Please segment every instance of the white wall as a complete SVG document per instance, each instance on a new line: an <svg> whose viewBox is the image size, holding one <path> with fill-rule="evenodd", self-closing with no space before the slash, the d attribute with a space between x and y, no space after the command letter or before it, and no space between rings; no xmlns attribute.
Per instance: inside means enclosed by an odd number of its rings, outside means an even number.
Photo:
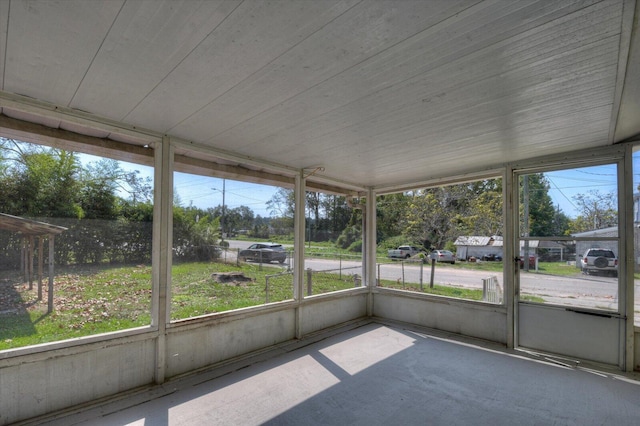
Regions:
<svg viewBox="0 0 640 426"><path fill-rule="evenodd" d="M505 344L507 340L507 315L505 306L494 305L430 296L408 292L391 291L381 288L374 292L373 315L376 317L415 324L421 326Z"/></svg>
<svg viewBox="0 0 640 426"><path fill-rule="evenodd" d="M0 360L0 424L6 424L58 410L90 401L152 383L154 378L155 340L154 332L144 334L40 352L33 352L39 348L29 348L30 354ZM58 341L57 346L65 346Z"/></svg>
<svg viewBox="0 0 640 426"><path fill-rule="evenodd" d="M158 332L147 330L135 330L128 332L119 332L116 336L97 336L3 352L0 356L0 425L7 424L61 410L84 403L153 384L155 379ZM228 312L179 322L168 326L166 337L166 378L170 378L240 357L294 339L296 335L296 318L299 318L299 327L303 334L309 334L366 316L367 288L360 288L308 298L301 302L285 302Z"/></svg>

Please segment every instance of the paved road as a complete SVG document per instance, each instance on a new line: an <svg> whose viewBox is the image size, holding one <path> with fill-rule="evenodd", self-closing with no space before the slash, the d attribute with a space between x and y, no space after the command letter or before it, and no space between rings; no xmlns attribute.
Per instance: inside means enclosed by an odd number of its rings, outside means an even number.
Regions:
<svg viewBox="0 0 640 426"><path fill-rule="evenodd" d="M613 277L581 275L577 269L576 274L569 277L548 275L539 273L520 271L521 295L535 295L541 297L549 303L606 309L616 309L618 301L618 279ZM493 275L497 276L498 282L503 285L503 277L501 272L495 273L462 269L445 265L436 265L434 281L437 284L476 289L482 289L484 279ZM376 272L381 279L410 283L420 283L421 265L405 262L381 263ZM310 268L314 270L340 270L346 275L361 274L361 262L356 261L310 258L305 260L305 268ZM428 286L430 278L430 265L422 265L422 283ZM238 241L230 241L230 248L235 249L247 248L252 242ZM640 283L636 280L636 306L640 306ZM236 254L231 250L226 255L232 257Z"/></svg>

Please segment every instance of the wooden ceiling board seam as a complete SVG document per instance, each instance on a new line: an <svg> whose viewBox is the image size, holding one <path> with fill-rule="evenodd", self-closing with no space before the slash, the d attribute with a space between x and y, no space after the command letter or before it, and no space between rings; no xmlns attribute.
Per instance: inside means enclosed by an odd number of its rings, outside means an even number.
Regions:
<svg viewBox="0 0 640 426"><path fill-rule="evenodd" d="M273 61L273 58L278 57L322 26L351 7L354 2L307 2L296 8L289 7L287 2L250 2L244 2L181 63L141 104L125 118L130 121L150 123L166 132L187 139L203 140L202 137L175 127L215 99ZM166 104L171 106L171 112L179 112L181 116L164 116L162 123L153 118L156 104ZM180 99L173 96L176 92L180 94ZM179 102L181 98L186 100Z"/></svg>
<svg viewBox="0 0 640 426"><path fill-rule="evenodd" d="M484 125L489 121L499 120L507 116L516 117L529 113L534 108L540 110L540 115L535 118L530 118L526 121L534 121L557 113L554 109L564 110L573 105L579 105L585 102L611 103L608 99L609 90L597 90L601 89L610 89L611 84L593 84L590 89L584 89L584 93L579 93L582 97L572 96L573 92L562 98L560 97L556 100L545 98L544 93L537 97L538 101L523 99L520 104L511 102L509 111L498 115L494 111L500 107L502 99L486 99L481 103L470 105L464 108L458 105L448 108L435 117L420 117L419 110L414 119L408 111L401 110L385 119L378 117L370 122L365 123L360 127L375 130L374 125L387 131L375 131L374 135L387 139L397 139L402 132L423 132L427 129L433 133L440 128L444 131L456 125L458 131L465 127ZM465 117L464 125L460 126L461 117Z"/></svg>
<svg viewBox="0 0 640 426"><path fill-rule="evenodd" d="M444 79L446 80L450 78L452 74L448 73L444 73L442 74L448 76ZM365 103L374 104L377 102L370 100L366 100ZM483 52L479 52L481 53L476 53L476 56L479 56L485 53ZM345 114L342 112L339 112L336 114L341 116ZM385 90L392 92L395 90L388 88ZM380 95L379 98L383 97L384 96ZM385 96L387 96L387 93L384 93ZM437 83L436 86L438 86ZM286 120L281 120L284 121ZM421 76L420 78L422 78ZM399 94L398 96L400 96ZM286 121L288 121L287 119ZM359 108L359 105L358 106ZM324 125L323 126L324 128Z"/></svg>
<svg viewBox="0 0 640 426"><path fill-rule="evenodd" d="M322 102L324 97L321 93L312 95L315 108L319 108L317 106L318 102ZM354 74L353 79L355 81L361 80L363 78L362 71L358 69L358 72ZM395 62L390 62L393 71L390 71L390 74L397 74L396 70L397 67ZM294 113L298 111L307 110L302 108L295 107L290 110ZM332 100L328 107L335 109L335 101ZM287 123L291 121L291 117L287 117L287 120L284 119L280 122ZM366 84L367 90L371 90L371 84ZM335 93L347 93L344 91L336 90ZM344 83L343 86L347 86L351 87L353 85ZM385 84L387 84L387 78L384 78ZM220 137L224 137L225 135L221 133ZM353 100L348 101L353 103ZM377 70L376 73L380 73Z"/></svg>
<svg viewBox="0 0 640 426"><path fill-rule="evenodd" d="M5 66L4 90L21 94L61 105L68 105L105 35L122 5L122 1L100 2L90 2L73 0L62 2L11 2L10 20ZM42 98L42 93L47 93L46 98Z"/></svg>
<svg viewBox="0 0 640 426"><path fill-rule="evenodd" d="M395 128L392 123L398 119L392 116L386 121L381 117L376 117L375 120L378 120L379 127L387 130L387 132L380 132L376 135L383 136L388 135L387 139L397 139L397 133L392 133L399 131L406 131L411 128L406 123L402 122ZM457 121L459 121L459 116L463 115L467 117L467 121L474 116L463 111L459 111L459 107L450 108L451 116L450 123L443 122L443 126L449 129L449 125L453 125ZM435 125L438 120L442 121L443 117L437 117L425 122L424 119L421 120L418 112L417 125L418 127ZM376 123L374 121L365 123L361 127L372 129ZM322 140L318 140L316 146L327 146L326 138ZM374 136L374 134L367 134L366 128L364 130L356 132L359 134L363 134L367 136ZM489 105L482 105L480 109L484 112L489 111ZM346 139L339 136L334 138L334 140L342 140ZM494 116L488 113L488 118L493 118ZM308 141L307 138L302 137L301 140ZM286 146L284 149L292 148L292 146ZM402 111L401 114L407 114L407 111ZM296 133L301 136L301 131Z"/></svg>
<svg viewBox="0 0 640 426"><path fill-rule="evenodd" d="M355 7L337 18L296 46L291 49L269 65L237 85L189 120L192 121L207 121L209 116L220 117L213 126L224 132L230 130L246 121L290 99L359 64L364 60L400 43L420 29L403 25L400 33L382 37L377 29L385 24L384 20L401 19L412 19L421 12L405 7L389 7L398 5L396 1L365 4L368 8ZM326 34L330 34L332 43L331 49L319 49L312 45L316 40L327 38ZM429 2L404 2L405 5L419 6L429 10L435 5ZM378 38L383 38L384 43L378 43L373 51L367 40L372 38L372 34L376 34ZM401 17L393 15L399 10L406 12L406 16ZM428 25L425 18L415 20L421 25ZM229 110L225 105L238 105L238 110ZM288 72L286 76L282 76L284 72L297 69L305 72ZM371 6L380 7L380 13L371 10ZM448 8L455 10L454 2L450 2ZM362 15L373 16L373 19L363 19ZM344 34L342 42L334 40ZM266 102L256 102L256 98L263 98ZM256 96L257 87L263 88ZM259 110L250 110L255 104ZM224 123L233 123L224 129ZM215 140L217 135L212 135L210 141ZM439 18L428 15L429 20ZM345 53L336 56L336 51ZM292 80L297 81L292 89ZM311 51L317 52L310 56ZM314 62L309 63L310 57Z"/></svg>
<svg viewBox="0 0 640 426"><path fill-rule="evenodd" d="M96 57L71 104L114 119L123 120L152 91L161 83L163 79L185 59L207 35L211 33L237 6L239 2L204 1L189 3L189 7L177 7L173 1L135 1L126 3ZM96 96L93 92L96 87L105 87L100 92L101 96ZM171 15L170 19L166 19L166 14ZM127 82L127 86L122 86L122 82Z"/></svg>

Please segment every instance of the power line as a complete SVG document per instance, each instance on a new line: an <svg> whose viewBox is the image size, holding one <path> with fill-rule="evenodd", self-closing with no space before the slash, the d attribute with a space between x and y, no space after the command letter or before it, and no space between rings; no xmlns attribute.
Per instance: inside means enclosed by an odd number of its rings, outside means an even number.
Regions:
<svg viewBox="0 0 640 426"><path fill-rule="evenodd" d="M547 179L560 193L578 212L579 210L579 209L573 202L556 184L551 178L547 176Z"/></svg>

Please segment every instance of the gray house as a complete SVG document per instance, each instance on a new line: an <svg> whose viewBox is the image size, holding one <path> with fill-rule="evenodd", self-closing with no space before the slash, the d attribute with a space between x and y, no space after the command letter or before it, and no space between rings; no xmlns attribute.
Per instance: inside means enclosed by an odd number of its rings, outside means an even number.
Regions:
<svg viewBox="0 0 640 426"><path fill-rule="evenodd" d="M454 243L457 248L456 253L456 257L461 260L467 260L473 257L477 259L482 259L486 256L498 256L503 257L503 240L502 236L459 236ZM528 252L544 259L551 260L568 260L573 252L571 248L553 241L541 240L528 240ZM524 242L520 241L520 256L524 251Z"/></svg>
<svg viewBox="0 0 640 426"><path fill-rule="evenodd" d="M478 259L482 259L485 256L493 255L503 257L503 240L501 236L459 236L454 243L456 247L456 258L462 260L467 260L473 257Z"/></svg>

